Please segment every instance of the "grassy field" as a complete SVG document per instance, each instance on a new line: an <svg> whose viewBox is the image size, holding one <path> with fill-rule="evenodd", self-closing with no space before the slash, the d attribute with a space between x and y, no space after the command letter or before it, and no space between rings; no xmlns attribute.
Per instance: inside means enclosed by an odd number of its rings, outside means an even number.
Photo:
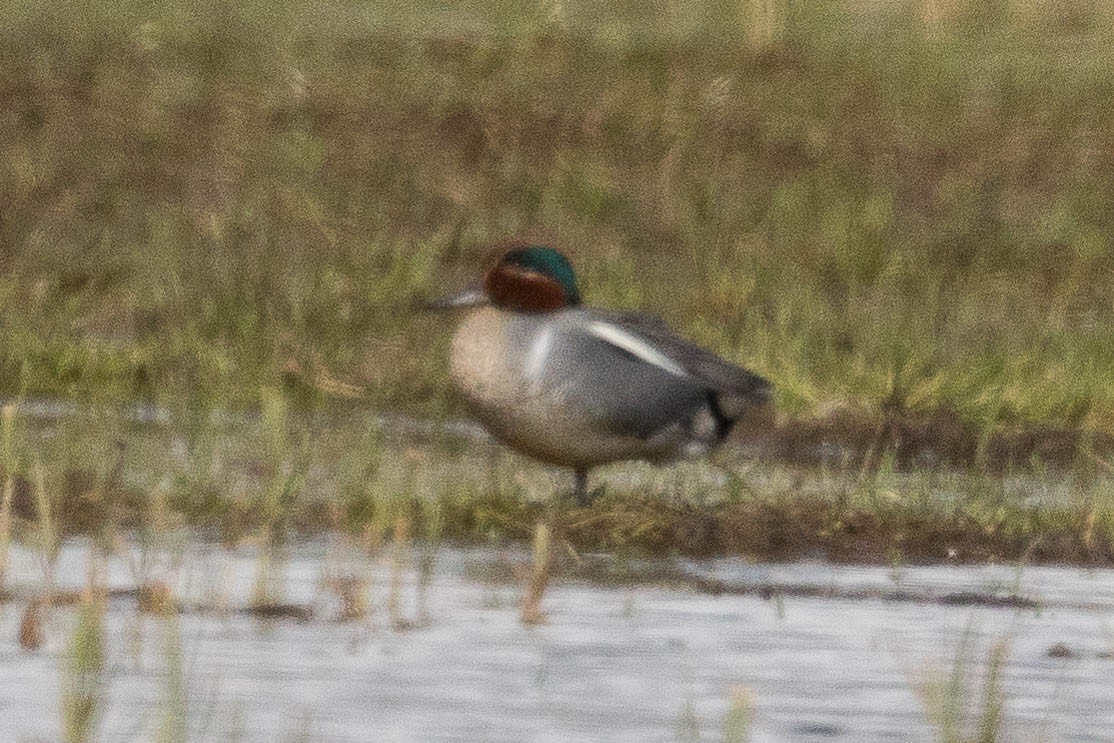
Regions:
<svg viewBox="0 0 1114 743"><path fill-rule="evenodd" d="M111 554L128 538L149 546L175 544L186 535L227 546L256 545L263 555L281 555L290 542L345 534L375 555L396 544L501 546L536 539L538 524L545 524L545 540L561 554L600 551L621 556L683 555L697 557L741 555L760 560L824 559L836 562L883 564L969 562L1066 563L1101 566L1114 565L1114 468L1084 461L1062 470L1021 471L1011 475L940 469L899 470L889 454L873 469L839 460L808 467L750 460L743 452L723 451L713 464L698 462L663 469L638 463L601 469L591 479L599 497L590 508L576 507L569 499L571 475L529 461L492 442L479 442L437 429L402 432L394 421L373 421L362 415L306 416L291 408L277 389L265 395L262 417L199 420L196 429L116 418L107 409L90 409L53 424L5 414L0 449L5 496L0 503L0 595L3 589L3 564L9 538L41 550L47 563L64 540L88 535Z"/></svg>
<svg viewBox="0 0 1114 743"><path fill-rule="evenodd" d="M0 1L0 397L15 401L0 414L0 603L24 599L5 591L10 542L32 546L42 558L44 581L19 630L23 649L38 650L54 595L54 567L65 540L90 536L90 570L62 675L65 740L91 740L107 698L105 604L97 560L113 554L173 552L185 538L258 547L252 611L282 610L270 592L290 540L332 534L376 559L413 560L428 578L441 543L499 545L535 539L536 559L522 607L524 621L534 621L551 572L583 577L580 555L601 550L615 557L741 555L758 560L824 559L851 563L974 562L1114 564L1114 127L1114 10L1098 0L844 0L710 2L369 3ZM571 253L588 303L657 311L682 333L774 381L776 413L743 433L770 456L757 464L730 447L715 464L606 469L592 481L603 493L591 510L553 498L571 483L502 449L413 423L463 414L446 381L447 319L413 312L414 299L458 287L481 270L499 244L517 236L548 241ZM159 740L187 739L182 640L170 590L142 558L133 563L138 608L164 616L166 667ZM926 685L925 703L944 740L960 740L966 668L960 656L950 680ZM980 739L995 740L1001 716L997 647L986 664ZM750 702L740 695L726 717L724 739L746 739ZM79 402L77 411L45 422L32 411L36 398ZM851 447L798 466L833 438ZM137 402L158 413L145 422L126 412Z"/></svg>
<svg viewBox="0 0 1114 743"><path fill-rule="evenodd" d="M1114 249L1114 137L1106 123L1114 98L1110 11L1100 3L948 3L670 3L412 4L313 4L290 0L280 4L6 3L0 55L0 390L111 402L144 399L178 407L257 407L260 387L281 384L307 404L354 396L370 407L426 415L458 412L444 381L445 323L410 312L412 298L464 283L508 237L536 234L573 254L588 302L658 311L686 335L772 378L783 421L849 416L873 426L943 415L974 437L1037 427L1114 434Z"/></svg>
<svg viewBox="0 0 1114 743"><path fill-rule="evenodd" d="M24 403L6 413L0 536L52 542L69 534L192 524L233 543L341 528L377 543L401 537L479 541L529 537L540 518L571 548L881 561L923 559L1114 562L1110 442L1114 440L1114 211L1112 12L1100 3L877 3L620 3L333 5L285 4L7 3L0 39L0 392L25 401L43 396L80 401L87 412L42 433ZM499 244L518 235L556 243L573 255L589 303L657 311L686 335L774 381L776 414L745 432L777 460L802 459L842 434L853 446L812 471L731 460L718 476L619 469L603 478L605 492L595 511L550 511L543 501L568 485L510 455L458 441L391 443L391 427L367 422L381 410L422 419L461 414L444 374L449 322L412 311L414 299L457 287L478 273ZM152 403L170 419L150 432L119 411L132 402ZM962 475L937 468L949 462L976 466ZM1010 485L1020 467L1033 479Z"/></svg>

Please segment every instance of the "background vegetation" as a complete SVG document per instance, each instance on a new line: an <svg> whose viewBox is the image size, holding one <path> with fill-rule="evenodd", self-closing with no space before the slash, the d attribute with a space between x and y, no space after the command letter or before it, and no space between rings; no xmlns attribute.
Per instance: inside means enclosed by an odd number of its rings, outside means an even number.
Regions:
<svg viewBox="0 0 1114 743"><path fill-rule="evenodd" d="M573 254L589 302L657 311L692 338L769 376L777 385L776 409L794 418L817 418L848 410L867 419L949 413L978 430L1035 425L1114 433L1114 250L1114 134L1107 122L1114 105L1113 12L1100 2L922 2L516 3L224 3L4 2L0 77L0 390L91 399L257 406L260 386L280 382L324 398L359 396L370 406L427 415L453 410L444 375L446 323L411 313L412 298L463 284L502 240L520 234L542 235Z"/></svg>
<svg viewBox="0 0 1114 743"><path fill-rule="evenodd" d="M586 576L580 554L716 556L888 563L897 571L907 561L1114 564L1114 135L1114 7L1096 0L768 0L353 2L187 0L0 0L0 412L0 604L24 598L7 580L12 542L37 550L44 577L19 626L23 649L42 647L52 606L78 605L60 698L66 740L90 740L105 706L107 589L100 571L111 555L129 559L137 611L163 617L166 663L159 740L187 738L187 690L172 582L175 556L191 538L256 549L250 611L261 617L309 618L312 609L282 603L283 559L290 538L327 534L393 566L386 605L392 627L405 628L399 588L412 559L424 592L441 542L501 544L535 538L535 563L521 616L533 623L551 571ZM502 242L522 235L556 244L573 256L589 303L657 311L685 335L772 379L778 420L750 427L779 454L822 464L753 463L752 450L726 449L718 462L657 471L635 463L592 474L603 496L588 510L555 499L568 485L558 473L423 420L460 414L444 373L450 320L414 312L414 299L451 290L476 275ZM925 706L945 741L962 738L966 680L962 646L949 682L924 685ZM981 741L998 738L1005 645L990 652L979 718ZM55 589L61 546L77 538L90 550L87 590L76 596ZM332 586L351 621L370 611L366 579L338 574ZM746 737L751 701L740 694L728 710L724 738ZM841 431L859 448L826 446Z"/></svg>

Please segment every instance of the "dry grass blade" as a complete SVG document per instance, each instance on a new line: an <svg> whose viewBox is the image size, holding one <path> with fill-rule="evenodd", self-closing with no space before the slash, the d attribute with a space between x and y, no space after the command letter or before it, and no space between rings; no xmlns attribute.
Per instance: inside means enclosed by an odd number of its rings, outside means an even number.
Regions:
<svg viewBox="0 0 1114 743"><path fill-rule="evenodd" d="M982 691L977 708L972 709L971 662L975 633L969 623L958 643L952 666L946 677L929 672L916 686L924 704L926 715L935 728L940 743L995 743L999 739L1004 713L1004 698L1002 688L1002 672L1007 658L1008 644L1003 640L994 643L989 651L983 673Z"/></svg>
<svg viewBox="0 0 1114 743"><path fill-rule="evenodd" d="M25 650L33 652L39 649L44 641L44 622L47 615L46 599L37 596L29 602L21 618L18 634L19 645Z"/></svg>
<svg viewBox="0 0 1114 743"><path fill-rule="evenodd" d="M767 51L775 47L783 35L787 12L787 0L746 0L743 13L747 27L747 34L751 49L760 52Z"/></svg>
<svg viewBox="0 0 1114 743"><path fill-rule="evenodd" d="M990 651L987 662L980 707L981 711L977 726L977 732L973 743L995 743L999 740L1004 711L1004 694L1002 688L1002 672L1007 658L1008 644L1003 640L994 644Z"/></svg>
<svg viewBox="0 0 1114 743"><path fill-rule="evenodd" d="M533 546L533 563L524 594L520 617L522 623L529 626L546 622L546 616L541 607L542 600L552 576L555 558L555 541L554 536L555 512L550 509L545 520L538 523L535 528Z"/></svg>
<svg viewBox="0 0 1114 743"><path fill-rule="evenodd" d="M728 711L724 723L724 730L723 739L724 743L747 743L750 739L751 721L753 713L753 693L745 687L736 687L731 690Z"/></svg>
<svg viewBox="0 0 1114 743"><path fill-rule="evenodd" d="M1114 473L1114 462L1093 452L1088 452L1088 457L1108 473Z"/></svg>
<svg viewBox="0 0 1114 743"><path fill-rule="evenodd" d="M362 620L368 613L369 604L367 580L356 576L338 577L333 584L334 589L341 602L341 609L337 620L345 622Z"/></svg>
<svg viewBox="0 0 1114 743"><path fill-rule="evenodd" d="M5 477L2 493L0 497L0 593L5 589L10 547L11 529L11 519L12 481L10 477Z"/></svg>
<svg viewBox="0 0 1114 743"><path fill-rule="evenodd" d="M16 410L16 405L9 404L0 409L0 467L2 467L3 477L2 491L0 491L0 592L5 588L11 535L11 525L15 480L16 463L13 448L13 433Z"/></svg>
<svg viewBox="0 0 1114 743"><path fill-rule="evenodd" d="M157 743L186 743L188 739L187 692L182 653L181 632L179 617L175 611L167 611L162 618L165 645L164 696L162 707L163 716L156 739Z"/></svg>
<svg viewBox="0 0 1114 743"><path fill-rule="evenodd" d="M136 594L137 607L140 612L165 616L176 612L176 607L170 587L163 581L155 580L138 587Z"/></svg>
<svg viewBox="0 0 1114 743"><path fill-rule="evenodd" d="M402 590L405 576L410 564L411 538L412 523L409 514L404 512L396 517L394 524L393 541L390 563L390 580L388 592L388 614L392 627L399 630L411 628L414 623L404 616L402 605Z"/></svg>
<svg viewBox="0 0 1114 743"><path fill-rule="evenodd" d="M106 673L104 616L106 608L103 599L94 592L88 592L78 609L77 626L71 638L66 661L63 670L62 716L63 722L63 740L67 743L84 743L92 739L105 694Z"/></svg>

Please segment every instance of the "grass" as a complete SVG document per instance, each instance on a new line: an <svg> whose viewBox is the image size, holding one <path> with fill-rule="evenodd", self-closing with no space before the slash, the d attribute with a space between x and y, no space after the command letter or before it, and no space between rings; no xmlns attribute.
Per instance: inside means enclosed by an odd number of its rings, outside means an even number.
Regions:
<svg viewBox="0 0 1114 743"><path fill-rule="evenodd" d="M4 590L8 564L11 533L11 513L14 494L15 472L20 468L14 456L13 448L15 409L14 405L7 405L0 409L0 463L3 469L3 484L0 493L0 594Z"/></svg>
<svg viewBox="0 0 1114 743"><path fill-rule="evenodd" d="M978 704L971 703L976 696L971 669L971 629L969 626L957 645L955 660L947 676L929 677L918 685L928 719L933 725L940 743L994 743L1000 739L1005 703L1005 697L1002 687L1002 673L1008 658L1008 644L1003 640L996 642L988 651L985 666L981 669L982 689L977 694Z"/></svg>
<svg viewBox="0 0 1114 743"><path fill-rule="evenodd" d="M156 739L159 743L186 743L188 739L188 711L187 707L188 689L185 678L181 633L177 611L164 611L162 619L165 642L165 686L161 709L162 718Z"/></svg>
<svg viewBox="0 0 1114 743"><path fill-rule="evenodd" d="M422 626L437 546L536 540L522 618L538 622L545 587L566 554L687 555L889 563L1013 561L1114 566L1114 302L1113 214L1111 10L1101 3L816 2L608 3L346 5L311 3L45 3L0 1L7 20L0 36L0 394L15 400L0 416L0 565L9 539L38 546L48 591L28 615L27 649L41 645L56 557L64 540L90 534L110 553L126 529L160 552L174 533L260 549L254 608L303 618L279 602L283 548L292 539L336 532L393 562L380 602L393 628ZM446 383L447 321L411 312L414 298L454 288L479 272L496 244L523 235L560 244L573 256L589 303L657 311L686 336L773 380L776 417L753 421L743 435L773 458L756 465L729 451L721 463L662 471L634 465L599 472L604 494L591 510L555 502L568 483L510 453L431 429L408 434L376 412L438 419L462 414ZM93 738L105 693L103 605L94 596L81 605L66 667L62 716L67 741ZM158 740L187 738L187 687L171 577L141 555L133 566L140 602L164 616L166 671ZM968 715L966 661L924 698L943 741L998 739L1004 647L992 651L976 717ZM363 622L375 608L366 579L338 573L333 585L344 619ZM753 720L751 697L733 692L723 724L724 740L746 740ZM82 402L77 413L47 424L21 411L40 396ZM793 461L834 441L854 444L804 469ZM685 705L677 737L700 737L693 707ZM402 599L413 562L420 569L413 613ZM146 423L125 412L138 401L163 412Z"/></svg>
<svg viewBox="0 0 1114 743"><path fill-rule="evenodd" d="M254 407L260 387L281 387L304 406L353 397L370 406L430 415L460 411L444 382L444 324L405 312L414 297L464 282L509 235L534 233L571 251L590 302L658 311L688 336L762 372L777 384L777 409L790 420L814 420L842 410L873 425L953 414L974 437L1039 427L1114 434L1114 310L1106 290L1112 280L1110 132L1110 9L1098 2L1008 4L821 2L798 8L776 0L682 6L577 2L537 5L419 4L401 8L308 4L187 4L167 0L153 5L128 2L92 9L70 3L8 3L0 70L1 252L0 390L109 401L156 400L187 418L193 409Z"/></svg>
<svg viewBox="0 0 1114 743"><path fill-rule="evenodd" d="M106 667L105 626L105 609L103 597L99 597L91 590L78 607L76 628L71 638L63 675L62 709L63 739L67 743L83 743L94 739L96 726L105 700L107 679Z"/></svg>
<svg viewBox="0 0 1114 743"><path fill-rule="evenodd" d="M751 721L753 716L753 702L752 693L744 687L737 687L730 691L728 710L724 720L723 729L723 739L725 743L746 743L750 738Z"/></svg>
<svg viewBox="0 0 1114 743"><path fill-rule="evenodd" d="M271 474L262 501L263 515L259 528L260 559L252 593L252 604L258 607L281 603L282 598L277 586L281 584L284 539L287 531L283 522L289 511L288 500L296 484L293 480L298 474L291 455L287 405L285 400L277 391L265 389L262 394L262 426L266 439L266 461L270 463Z"/></svg>
<svg viewBox="0 0 1114 743"><path fill-rule="evenodd" d="M532 625L544 623L546 617L541 608L542 599L552 575L554 559L554 550L552 528L552 516L548 514L549 518L540 519L535 528L533 543L533 564L523 597L520 619L523 624Z"/></svg>
<svg viewBox="0 0 1114 743"><path fill-rule="evenodd" d="M600 469L591 485L602 493L590 509L559 500L571 487L569 475L530 462L492 443L475 442L434 428L404 432L395 421L377 422L359 414L308 415L276 409L264 416L207 421L195 434L172 425L142 424L128 430L123 455L110 434L129 427L98 410L96 420L81 417L59 424L20 420L17 449L34 453L27 476L17 471L11 538L37 546L47 574L62 541L78 535L93 535L103 550L114 551L122 534L136 534L140 551L128 561L135 580L155 591L178 571L182 544L198 539L257 548L261 559L254 591L260 605L275 604L285 544L309 537L340 533L367 553L388 555L400 565L414 563L429 575L440 543L493 544L537 539L539 522L546 526L540 554L603 550L625 555L743 555L759 559L825 558L842 562L986 562L1114 564L1114 481L1105 465L1081 458L1066 469L1023 469L1003 474L942 468L899 469L891 453L868 469L854 461L807 467L751 460L731 451L721 452L717 464L693 463L665 469L633 464ZM160 562L155 553L180 555Z"/></svg>

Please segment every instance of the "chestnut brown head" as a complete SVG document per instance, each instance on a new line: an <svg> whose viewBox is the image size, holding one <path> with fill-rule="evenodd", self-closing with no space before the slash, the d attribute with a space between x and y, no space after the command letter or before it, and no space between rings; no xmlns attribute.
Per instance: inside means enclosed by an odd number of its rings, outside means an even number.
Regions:
<svg viewBox="0 0 1114 743"><path fill-rule="evenodd" d="M492 303L499 307L530 312L544 312L580 304L580 296L574 271L566 257L554 248L543 246L530 246L510 250L503 255L500 260L487 274L484 281L484 292Z"/></svg>

